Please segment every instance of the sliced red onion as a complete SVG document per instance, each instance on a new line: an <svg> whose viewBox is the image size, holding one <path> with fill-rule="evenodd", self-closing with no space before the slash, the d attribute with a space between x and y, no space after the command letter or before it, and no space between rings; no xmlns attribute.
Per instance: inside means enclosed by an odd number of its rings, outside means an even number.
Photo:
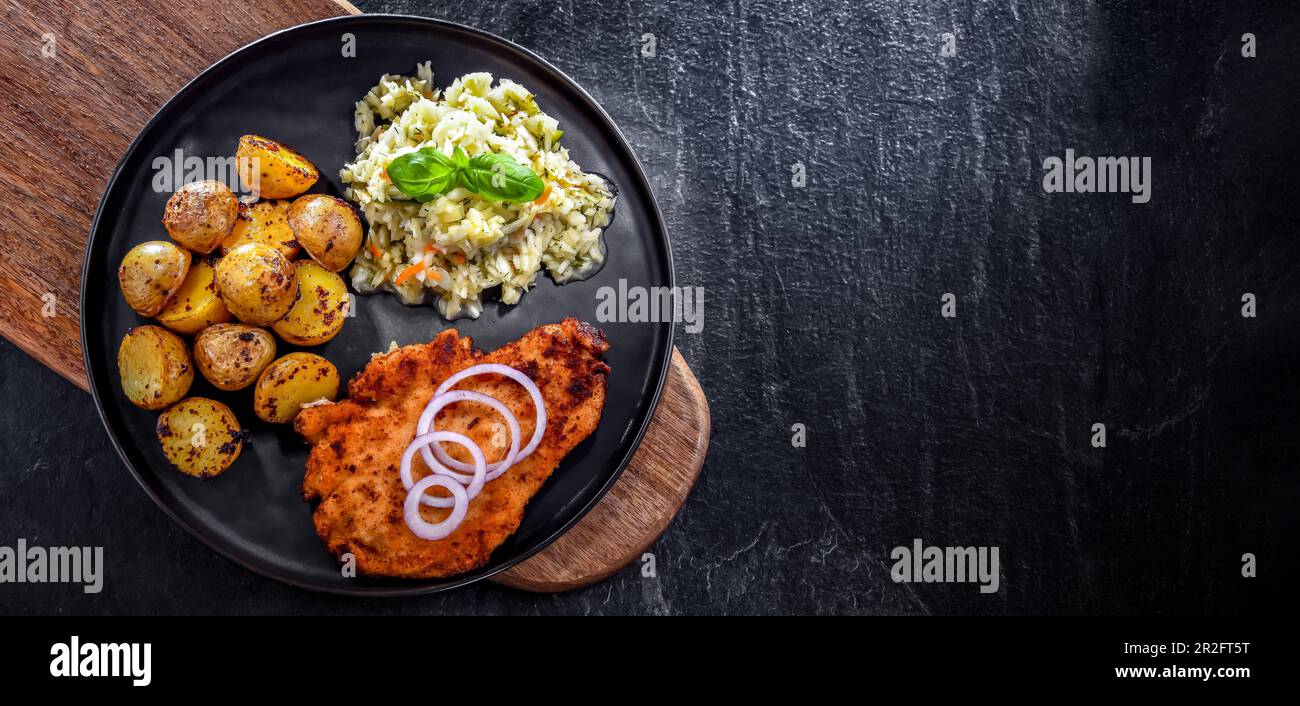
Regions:
<svg viewBox="0 0 1300 706"><path fill-rule="evenodd" d="M471 391L456 390L436 395L426 407L417 424L417 434L426 434L438 413L449 404L465 401L477 402L489 406L500 414L505 420L511 435L510 447L505 457L499 461L487 465L486 481L490 481L500 476L514 464L519 450L521 431L517 418L506 405L494 398L482 393ZM436 444L420 446L420 453L430 469L456 477L462 476L443 465L444 462L460 471L472 471L474 466L453 459ZM442 463L435 459L430 447L440 452Z"/></svg>
<svg viewBox="0 0 1300 706"><path fill-rule="evenodd" d="M514 368L500 364L478 364L467 368L450 377L441 384L434 393L435 399L449 390L455 385L466 378L486 374L497 374L510 378L524 387L530 393L536 412L536 421L534 433L528 444L520 452L514 462L518 463L527 458L538 446L544 434L547 421L546 409L540 390L530 378ZM439 460L455 469L468 470L468 465L451 458L436 444L432 450Z"/></svg>
<svg viewBox="0 0 1300 706"><path fill-rule="evenodd" d="M405 520L414 535L427 540L442 539L451 534L465 519L469 501L478 495L487 481L493 480L530 455L536 449L544 435L547 422L546 408L540 390L534 382L520 371L502 364L480 364L462 370L442 383L428 403L417 424L417 435L404 452L400 466L401 481L408 492L404 505ZM505 419L511 433L511 443L506 456L495 464L487 465L482 449L467 436L451 431L429 431L438 412L451 403L466 401L477 402L491 407ZM535 430L527 446L520 451L521 428L517 418L505 404L488 395L472 391L450 391L453 386L466 378L484 374L498 374L516 381L529 392L536 412ZM437 507L452 507L451 513L440 523L428 523L418 513L421 504ZM469 452L474 462L472 466L451 458L439 443L444 441L460 445ZM413 482L411 463L418 449L433 473L417 482ZM435 485L451 491L451 497L432 497L425 493ZM451 469L474 472L471 479Z"/></svg>
<svg viewBox="0 0 1300 706"><path fill-rule="evenodd" d="M417 436L405 450L399 467L400 476L404 487L409 491L416 485L412 477L411 462L416 451L444 441L460 445L469 451L474 461L472 478L466 478L443 467L431 468L433 475L448 477L460 484L467 485L466 491L467 501L477 496L486 481L486 465L485 458L480 448L469 438L459 433L447 431L437 431ZM422 496L420 500L423 504L434 507L452 507L454 498Z"/></svg>
<svg viewBox="0 0 1300 706"><path fill-rule="evenodd" d="M467 513L469 497L466 491L456 480L444 475L432 474L422 479L411 488L404 503L404 514L405 520L413 534L422 539L429 540L440 540L451 534L463 521ZM426 491L436 485L444 488L452 494L453 508L449 515L442 521L437 523L430 523L421 516L419 507Z"/></svg>

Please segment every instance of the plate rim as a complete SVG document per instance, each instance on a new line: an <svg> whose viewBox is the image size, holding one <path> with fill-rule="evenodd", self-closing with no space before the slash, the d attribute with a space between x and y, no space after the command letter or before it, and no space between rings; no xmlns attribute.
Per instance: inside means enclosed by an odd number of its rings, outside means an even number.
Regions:
<svg viewBox="0 0 1300 706"><path fill-rule="evenodd" d="M196 84L220 70L243 53L286 34L330 24L360 24L389 21L430 25L440 29L464 32L518 53L552 73L575 90L578 96L611 131L631 159L634 177L640 180L648 197L648 211L662 238L670 287L676 287L676 276L669 232L648 177L640 159L615 121L580 83L539 55L525 47L491 32L453 21L407 14L368 13L353 15L344 15L293 25L262 36L233 50L198 73L170 96L138 131L116 165L100 195L87 237L80 281L78 324L88 385L101 423L119 458L136 482L156 506L173 522L214 552L250 572L296 588L321 593L361 597L398 597L428 595L452 590L490 578L523 562L546 548L584 518L603 498L622 475L637 451L658 408L672 363L676 322L669 320L659 372L646 412L625 453L608 479L575 515L531 549L496 567L436 585L382 586L335 586L318 584L262 570L209 537L206 529L184 519L155 493L129 458L110 425L92 365L84 315L92 255L107 199L119 180L123 169L139 148L143 137L154 129L163 113Z"/></svg>

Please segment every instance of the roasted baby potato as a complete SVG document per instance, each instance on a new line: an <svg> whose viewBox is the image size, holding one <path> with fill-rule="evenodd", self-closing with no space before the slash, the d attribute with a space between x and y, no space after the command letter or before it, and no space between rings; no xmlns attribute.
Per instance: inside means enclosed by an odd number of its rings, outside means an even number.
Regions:
<svg viewBox="0 0 1300 706"><path fill-rule="evenodd" d="M194 376L194 370L185 342L175 334L155 325L143 325L130 330L120 344L117 360L123 392L132 403L146 410L161 409L181 399L190 389Z"/></svg>
<svg viewBox="0 0 1300 706"><path fill-rule="evenodd" d="M196 337L194 347L194 359L200 373L217 388L224 391L240 390L253 384L261 373L275 359L276 345L274 337L265 330L241 324L227 324L223 323L207 327Z"/></svg>
<svg viewBox="0 0 1300 706"><path fill-rule="evenodd" d="M191 260L190 253L172 243L163 241L149 241L133 247L123 259L118 271L119 283L125 299L130 307L143 316L155 316L170 302L182 287L190 270Z"/></svg>
<svg viewBox="0 0 1300 706"><path fill-rule="evenodd" d="M313 194L300 197L293 202L288 212L288 222L297 240L313 259L332 272L342 271L353 259L362 245L363 237L362 225L355 211L343 200L327 195Z"/></svg>
<svg viewBox="0 0 1300 706"><path fill-rule="evenodd" d="M215 273L217 289L227 307L240 321L257 326L268 325L283 317L292 307L298 295L297 282L292 263L274 247L260 243L245 243L234 248L217 263Z"/></svg>
<svg viewBox="0 0 1300 706"><path fill-rule="evenodd" d="M243 135L239 141L236 154L237 169L244 187L264 199L291 198L304 192L316 182L319 176L318 170L307 158L285 145L258 135Z"/></svg>
<svg viewBox="0 0 1300 706"><path fill-rule="evenodd" d="M305 404L322 399L333 401L337 398L340 381L338 372L334 365L319 355L296 351L278 359L263 371L257 382L254 395L254 411L260 419L273 423L290 423Z"/></svg>
<svg viewBox="0 0 1300 706"><path fill-rule="evenodd" d="M162 222L171 237L186 248L204 254L210 253L229 235L235 224L238 212L238 199L230 188L221 182L209 180L187 183L176 191L167 202Z"/></svg>
<svg viewBox="0 0 1300 706"><path fill-rule="evenodd" d="M222 251L227 253L234 248L246 242L260 242L277 248L286 258L293 259L299 252L300 248L286 218L291 202L281 201L263 201L250 205L240 203L238 217L230 234L221 245Z"/></svg>
<svg viewBox="0 0 1300 706"><path fill-rule="evenodd" d="M320 345L330 340L341 330L348 312L350 301L345 282L338 274L329 271L313 261L305 260L294 263L298 282L299 298L285 317L274 323L272 329L288 343L304 346Z"/></svg>
<svg viewBox="0 0 1300 706"><path fill-rule="evenodd" d="M193 334L210 325L229 321L231 316L216 290L215 281L215 271L210 258L196 260L173 300L157 315L157 321L172 330L184 334Z"/></svg>
<svg viewBox="0 0 1300 706"><path fill-rule="evenodd" d="M241 451L244 435L234 414L225 404L211 399L195 397L183 400L162 413L157 423L156 432L166 458L177 471L199 478L212 478L224 472L238 457Z"/></svg>

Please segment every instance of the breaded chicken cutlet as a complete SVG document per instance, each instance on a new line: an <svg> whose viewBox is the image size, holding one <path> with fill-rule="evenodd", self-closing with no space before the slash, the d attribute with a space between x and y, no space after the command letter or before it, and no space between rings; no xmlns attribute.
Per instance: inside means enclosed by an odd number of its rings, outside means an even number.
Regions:
<svg viewBox="0 0 1300 706"><path fill-rule="evenodd" d="M416 578L448 577L485 565L493 551L518 528L526 505L566 455L596 429L603 409L608 368L601 357L609 346L600 330L571 318L534 329L516 341L488 354L475 350L470 339L449 328L427 344L409 345L378 356L348 384L348 400L302 409L294 427L311 445L302 492L307 501L321 500L312 517L318 535L336 558L351 552L362 575ZM402 453L415 437L418 419L439 385L454 373L480 363L503 363L529 376L541 391L548 417L543 437L534 453L485 486L470 503L464 521L445 539L427 540L414 536L403 517L403 505L407 492L398 474ZM480 446L490 463L504 457L511 437L499 414L478 402L452 402L436 416L433 429L463 433ZM522 386L502 376L491 374L468 378L454 387L488 394L505 404L518 419L524 442L532 437L537 421L531 398ZM448 510L421 506L420 515L429 522L441 522ZM417 480L430 472L416 453L412 471ZM444 446L456 460L470 460L461 448Z"/></svg>

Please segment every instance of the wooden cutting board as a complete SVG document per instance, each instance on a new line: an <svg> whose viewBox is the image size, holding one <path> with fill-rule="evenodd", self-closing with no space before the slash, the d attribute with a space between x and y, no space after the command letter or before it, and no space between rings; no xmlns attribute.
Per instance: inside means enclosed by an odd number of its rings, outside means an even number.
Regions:
<svg viewBox="0 0 1300 706"><path fill-rule="evenodd" d="M6 168L0 172L0 334L79 387L87 388L79 331L80 276L91 218L114 167L140 129L161 105L200 71L239 47L272 32L301 23L359 11L346 2L326 0L281 0L277 3L200 1L157 3L129 0L110 3L58 0L35 6L4 0L6 21L0 28L0 130L0 161ZM629 467L598 506L553 545L493 580L525 590L558 592L602 580L635 559L659 536L682 504L700 471L708 446L710 424L707 400L681 355L676 350L659 409Z"/></svg>

